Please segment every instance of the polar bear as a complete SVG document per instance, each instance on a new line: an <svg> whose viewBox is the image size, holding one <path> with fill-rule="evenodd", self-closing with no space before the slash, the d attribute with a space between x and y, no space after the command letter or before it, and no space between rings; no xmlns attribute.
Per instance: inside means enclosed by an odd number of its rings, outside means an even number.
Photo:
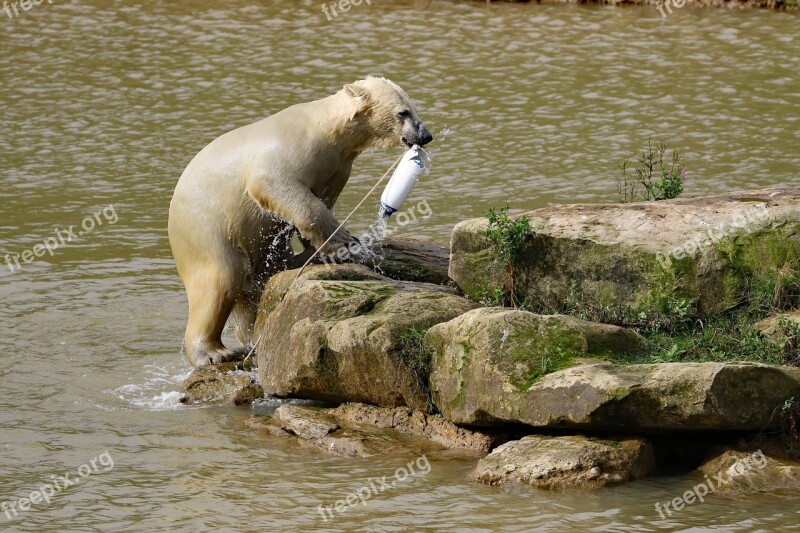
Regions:
<svg viewBox="0 0 800 533"><path fill-rule="evenodd" d="M250 343L257 307L265 281L275 273L300 264L332 235L339 224L331 210L349 177L354 159L365 149L428 144L432 139L409 96L396 84L385 78L370 77L347 85L333 95L312 102L297 104L252 124L230 131L211 142L193 158L179 179L170 204L168 227L170 247L189 300L189 314L185 337L185 354L194 367L239 359L245 352L226 349L220 337L231 312L235 318L237 339L246 346ZM322 251L329 254L354 242L354 238L342 227ZM295 230L307 249L295 256L290 241Z"/></svg>

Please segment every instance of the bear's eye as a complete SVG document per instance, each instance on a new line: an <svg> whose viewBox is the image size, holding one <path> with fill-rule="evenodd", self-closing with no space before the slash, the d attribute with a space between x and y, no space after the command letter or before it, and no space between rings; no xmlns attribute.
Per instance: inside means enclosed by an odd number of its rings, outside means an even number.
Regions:
<svg viewBox="0 0 800 533"><path fill-rule="evenodd" d="M404 119L410 116L410 114L411 114L409 110L403 110L399 112L398 111L397 115L399 118Z"/></svg>

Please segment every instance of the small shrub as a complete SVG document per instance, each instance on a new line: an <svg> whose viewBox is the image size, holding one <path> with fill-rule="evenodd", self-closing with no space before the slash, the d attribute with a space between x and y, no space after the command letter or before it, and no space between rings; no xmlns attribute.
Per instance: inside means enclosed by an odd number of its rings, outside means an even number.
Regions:
<svg viewBox="0 0 800 533"><path fill-rule="evenodd" d="M649 138L647 151L642 150L637 156L636 165L631 176L628 167L630 161L626 160L619 164L622 174L618 187L621 203L628 203L640 200L647 201L656 201L677 198L683 191L683 186L686 176L686 168L683 163L682 156L677 150L673 150L671 158L666 156L668 144L663 142L655 146Z"/></svg>
<svg viewBox="0 0 800 533"><path fill-rule="evenodd" d="M500 276L503 280L500 290L503 305L518 306L519 302L516 295L516 273L514 265L519 255L523 241L530 231L530 219L524 216L512 219L508 215L509 207L507 204L497 212L492 207L485 213L488 223L487 229L482 232L482 236L488 240L492 247L493 258L492 267L495 271L500 270ZM486 295L491 299L497 300L498 294L497 289L493 289L493 294Z"/></svg>

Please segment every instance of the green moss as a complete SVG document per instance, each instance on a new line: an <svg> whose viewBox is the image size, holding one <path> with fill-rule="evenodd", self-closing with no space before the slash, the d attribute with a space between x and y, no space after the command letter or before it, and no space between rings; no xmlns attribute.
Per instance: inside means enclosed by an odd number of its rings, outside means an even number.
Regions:
<svg viewBox="0 0 800 533"><path fill-rule="evenodd" d="M466 360L469 356L471 348L471 331L468 331L466 337L466 339L460 343L464 351L463 355L462 360Z"/></svg>
<svg viewBox="0 0 800 533"><path fill-rule="evenodd" d="M621 400L628 396L631 390L627 387L616 387L618 388L613 388L608 391L608 398L617 400Z"/></svg>
<svg viewBox="0 0 800 533"><path fill-rule="evenodd" d="M547 374L571 367L573 363L573 359L569 354L559 350L550 351L546 350L537 368L532 371L524 382L520 387L521 392L529 389L534 383Z"/></svg>
<svg viewBox="0 0 800 533"><path fill-rule="evenodd" d="M431 363L434 354L432 349L424 344L424 340L427 330L411 328L401 333L400 340L400 356L403 364L427 398L429 412L435 412L435 407L432 401L429 381L430 377Z"/></svg>
<svg viewBox="0 0 800 533"><path fill-rule="evenodd" d="M577 331L537 323L536 325L530 328L523 328L515 329L513 333L502 332L503 343L511 348L503 354L503 360L498 362L499 366L504 369L511 378L512 384L522 391L527 390L535 382L546 374L569 368L573 363L575 357L586 355L584 348L585 342L583 336Z"/></svg>
<svg viewBox="0 0 800 533"><path fill-rule="evenodd" d="M622 449L622 445L621 442L614 440L595 438L597 437L590 437L589 439L590 441L605 445L612 448L618 449Z"/></svg>
<svg viewBox="0 0 800 533"><path fill-rule="evenodd" d="M611 309L598 309L587 306L579 291L573 293L568 303L575 302L573 306L566 309L567 314L590 320L621 325L638 331L646 340L643 349L630 354L610 354L610 360L620 363L705 362L748 361L772 364L800 364L800 336L787 334L777 343L765 339L752 326L758 321L785 311L800 309L800 261L792 259L794 247L786 242L774 245L772 259L788 257L782 268L765 269L760 263L757 269L747 262L756 261L756 255L739 251L739 247L726 243L720 244L723 253L728 254L723 260L735 262L736 269L728 269L722 280L721 297L730 301L723 306L726 310L711 312L697 308L696 300L690 297L693 289L684 284L682 276L693 278L695 274L687 275L693 266L683 261L673 262L671 272L662 283L651 291L651 298L640 301L637 310L631 313L616 313Z"/></svg>

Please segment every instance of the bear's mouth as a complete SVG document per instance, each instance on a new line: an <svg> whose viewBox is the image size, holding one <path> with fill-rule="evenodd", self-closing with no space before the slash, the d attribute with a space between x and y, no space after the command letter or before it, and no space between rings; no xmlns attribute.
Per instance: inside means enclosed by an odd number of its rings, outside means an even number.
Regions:
<svg viewBox="0 0 800 533"><path fill-rule="evenodd" d="M402 137L401 139L404 144L409 148L412 148L414 144L408 141L409 140L405 137Z"/></svg>

